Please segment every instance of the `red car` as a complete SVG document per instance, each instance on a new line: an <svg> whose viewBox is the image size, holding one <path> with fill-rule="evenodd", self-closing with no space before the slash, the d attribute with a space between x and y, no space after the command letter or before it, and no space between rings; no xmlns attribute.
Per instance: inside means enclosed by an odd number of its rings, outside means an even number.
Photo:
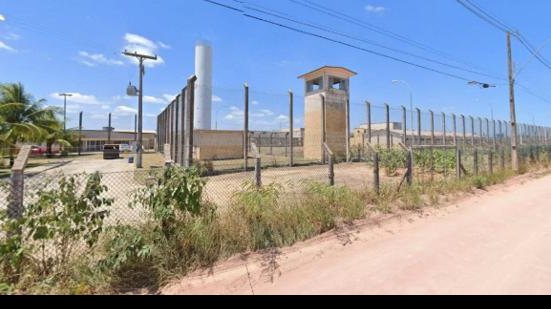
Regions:
<svg viewBox="0 0 551 309"><path fill-rule="evenodd" d="M36 145L31 147L31 155L42 155L46 153L47 151L47 147L45 146L36 146Z"/></svg>

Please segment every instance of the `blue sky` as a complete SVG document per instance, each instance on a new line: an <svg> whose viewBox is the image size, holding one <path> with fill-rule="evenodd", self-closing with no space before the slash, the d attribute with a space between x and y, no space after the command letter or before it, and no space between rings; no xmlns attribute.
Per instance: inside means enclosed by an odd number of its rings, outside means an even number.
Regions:
<svg viewBox="0 0 551 309"><path fill-rule="evenodd" d="M213 45L214 63L214 87L213 120L219 128L239 129L242 121L242 84L247 81L251 88L252 114L251 125L252 129L277 129L287 127L287 90L292 89L295 93L297 126L301 126L303 85L297 76L323 65L345 66L359 73L351 82L352 126L365 120L363 102L368 99L375 104L410 105L407 87L392 84L391 79L405 80L412 86L415 106L440 112L489 116L492 107L495 119L508 119L508 90L504 81L444 67L405 55L395 53L354 40L300 26L298 27L403 59L475 80L497 84L496 88L485 89L469 86L466 82L423 70L344 46L247 18L241 14L198 0L173 1L79 0L24 0L12 1L0 0L0 82L21 82L38 98L46 98L49 105L60 106L64 103L55 94L61 92L73 92L68 105L69 128L77 125L79 111L84 111L86 128L99 128L106 125L108 112L113 112L113 126L117 129L131 129L137 104L136 99L125 97L124 92L129 81L137 82L137 65L120 54L126 48L158 54L162 60L147 66L145 80L144 129L155 129L155 117L164 107L174 94L178 93L194 70L194 44L199 40L207 40ZM305 22L319 24L352 37L372 41L399 50L504 78L507 72L504 34L474 16L453 0L379 0L313 1L422 43L452 56L448 57L428 52L364 28L312 10L288 0L269 1L253 0L240 4L232 0L217 0L238 7L266 7ZM504 1L475 0L477 4L491 12L513 28L520 30L528 40L538 47L551 37L551 19L546 17L551 10L551 2L546 0ZM531 58L526 49L513 39L513 52L517 68L526 67L518 77L518 81L551 102L551 71L535 60L524 66ZM551 104L534 97L517 87L517 117L521 122L551 125ZM551 60L551 45L540 52ZM263 15L269 19L295 26L290 22ZM399 113L393 112L393 118L399 118Z"/></svg>

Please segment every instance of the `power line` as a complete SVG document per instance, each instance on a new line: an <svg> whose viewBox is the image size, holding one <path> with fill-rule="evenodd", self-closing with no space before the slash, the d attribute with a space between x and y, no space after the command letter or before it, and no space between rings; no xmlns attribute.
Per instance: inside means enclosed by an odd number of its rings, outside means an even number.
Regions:
<svg viewBox="0 0 551 309"><path fill-rule="evenodd" d="M456 0L458 3L481 19L485 21L499 30L503 32L508 32L518 39L521 44L542 64L551 70L551 63L541 55L527 39L518 31L513 30L513 29L500 20L484 10L473 2L469 0Z"/></svg>
<svg viewBox="0 0 551 309"><path fill-rule="evenodd" d="M382 53L349 43L331 38L326 36L304 30L272 21L267 19L245 13L242 13L245 17L269 24L297 32L303 34L315 37L322 39L345 46L371 54L381 57L389 59L412 66L436 73L456 79L468 82L472 80L463 76L437 69L415 63ZM209 0L204 0L206 2L222 6L223 7L227 7L227 5L223 5L215 1ZM228 9L232 9L234 11L242 12L242 10L229 6Z"/></svg>
<svg viewBox="0 0 551 309"><path fill-rule="evenodd" d="M361 27L380 34L389 37L425 51L440 55L447 59L473 67L479 67L471 63L467 63L449 54L407 37L366 22L343 13L308 0L288 0L296 4L316 11Z"/></svg>
<svg viewBox="0 0 551 309"><path fill-rule="evenodd" d="M369 40L357 37L322 26L321 25L302 21L288 17L283 16L282 13L254 4L253 5L264 9L258 9L248 5L244 6L246 9L260 13L289 21L294 23L341 36L347 38L375 46L398 53L406 55L451 68L467 72L500 80L506 80L505 78L496 76L450 64L412 53L394 48ZM244 1L234 0L236 2L243 4L248 4Z"/></svg>

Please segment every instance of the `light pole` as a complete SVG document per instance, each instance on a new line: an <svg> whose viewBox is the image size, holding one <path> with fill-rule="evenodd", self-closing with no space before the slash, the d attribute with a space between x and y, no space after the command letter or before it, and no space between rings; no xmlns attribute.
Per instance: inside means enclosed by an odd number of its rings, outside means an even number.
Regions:
<svg viewBox="0 0 551 309"><path fill-rule="evenodd" d="M63 126L63 130L66 131L66 103L67 97L71 97L73 95L69 93L60 93L59 96L63 96L64 98L64 117Z"/></svg>
<svg viewBox="0 0 551 309"><path fill-rule="evenodd" d="M143 117L143 86L144 64L143 65L144 59L157 60L157 56L154 56L139 54L136 52L130 53L125 50L122 55L138 58L139 62L139 90L134 86L130 84L127 89L127 95L132 96L138 95L138 132L136 148L137 155L136 162L136 168L142 168L142 139Z"/></svg>
<svg viewBox="0 0 551 309"><path fill-rule="evenodd" d="M413 142L415 134L414 135L413 117L414 119L413 110L413 91L410 85L406 81L400 80L392 80L392 83L395 85L401 84L405 85L408 89L409 90L410 108L410 121L412 139L411 140L411 145L413 145L415 143Z"/></svg>

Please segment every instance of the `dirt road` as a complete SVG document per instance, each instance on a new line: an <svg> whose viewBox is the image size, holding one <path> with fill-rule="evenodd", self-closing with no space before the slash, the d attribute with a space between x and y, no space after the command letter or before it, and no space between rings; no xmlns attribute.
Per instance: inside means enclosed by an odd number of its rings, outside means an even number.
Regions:
<svg viewBox="0 0 551 309"><path fill-rule="evenodd" d="M379 225L368 223L351 231L342 231L328 234L290 248L283 249L278 253L253 254L247 257L236 257L217 266L211 270L191 276L165 287L162 292L169 294L416 294L551 294L551 175L539 178L522 177L493 188L488 192L475 194L444 208L426 210L421 214L414 214L388 220Z"/></svg>

